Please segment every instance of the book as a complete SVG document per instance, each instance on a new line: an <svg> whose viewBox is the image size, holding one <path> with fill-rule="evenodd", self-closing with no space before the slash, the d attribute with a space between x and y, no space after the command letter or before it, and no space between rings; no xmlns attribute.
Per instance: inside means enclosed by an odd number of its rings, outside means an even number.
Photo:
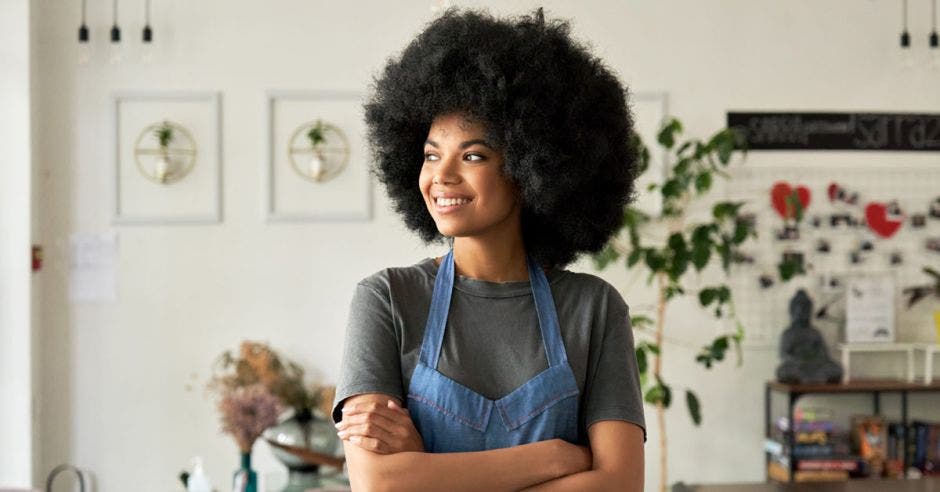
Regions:
<svg viewBox="0 0 940 492"><path fill-rule="evenodd" d="M849 476L849 472L844 470L809 470L801 471L797 470L793 475L793 481L798 482L829 481L842 481L847 480ZM790 470L777 463L771 462L768 466L768 476L773 480L784 482L790 481Z"/></svg>
<svg viewBox="0 0 940 492"><path fill-rule="evenodd" d="M869 464L871 477L882 477L884 470L884 465L887 455L887 430L884 417L864 415L852 417L852 443L853 451Z"/></svg>

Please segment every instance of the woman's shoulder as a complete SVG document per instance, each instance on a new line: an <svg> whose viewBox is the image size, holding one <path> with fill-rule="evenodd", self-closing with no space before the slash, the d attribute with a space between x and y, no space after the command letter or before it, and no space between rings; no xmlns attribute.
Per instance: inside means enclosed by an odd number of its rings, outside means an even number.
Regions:
<svg viewBox="0 0 940 492"><path fill-rule="evenodd" d="M433 276L436 266L433 258L425 258L411 265L387 267L373 273L359 280L357 285L367 287L380 293L387 294L393 290L404 288L424 288Z"/></svg>

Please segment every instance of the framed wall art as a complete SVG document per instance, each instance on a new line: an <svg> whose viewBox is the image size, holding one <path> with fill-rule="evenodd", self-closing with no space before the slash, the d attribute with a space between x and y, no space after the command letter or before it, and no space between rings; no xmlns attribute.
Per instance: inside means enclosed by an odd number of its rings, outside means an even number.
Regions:
<svg viewBox="0 0 940 492"><path fill-rule="evenodd" d="M218 223L222 221L222 195L220 93L216 92L170 91L120 92L112 94L113 114L114 201L113 220L114 224L195 224Z"/></svg>
<svg viewBox="0 0 940 492"><path fill-rule="evenodd" d="M265 190L263 207L265 219L269 222L342 221L367 221L372 219L373 196L362 109L364 95L357 92L329 91L268 91L265 98L266 145L264 159Z"/></svg>

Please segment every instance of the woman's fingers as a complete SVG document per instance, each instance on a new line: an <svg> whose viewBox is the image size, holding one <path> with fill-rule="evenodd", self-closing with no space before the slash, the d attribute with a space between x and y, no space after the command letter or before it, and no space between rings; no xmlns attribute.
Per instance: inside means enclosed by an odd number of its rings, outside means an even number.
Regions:
<svg viewBox="0 0 940 492"><path fill-rule="evenodd" d="M391 408L387 404L383 404L376 402L363 402L347 406L343 406L342 412L344 421L347 416L370 412L385 416L392 419L403 414L404 412ZM404 414L407 414L406 410Z"/></svg>
<svg viewBox="0 0 940 492"><path fill-rule="evenodd" d="M404 447L404 436L400 435L393 431L368 423L349 426L338 434L341 439L354 443L365 449L384 454L401 451Z"/></svg>
<svg viewBox="0 0 940 492"><path fill-rule="evenodd" d="M351 415L344 415L343 420L335 425L337 430L342 430L351 425L366 423L372 423L386 428L390 428L399 425L403 425L402 420L402 416L398 415L387 416L376 412L364 412Z"/></svg>

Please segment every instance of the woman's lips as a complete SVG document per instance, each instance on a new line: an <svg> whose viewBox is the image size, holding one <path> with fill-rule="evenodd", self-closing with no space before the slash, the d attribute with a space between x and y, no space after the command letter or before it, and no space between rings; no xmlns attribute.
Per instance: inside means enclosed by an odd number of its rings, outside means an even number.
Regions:
<svg viewBox="0 0 940 492"><path fill-rule="evenodd" d="M433 202L433 206L436 212L443 214L448 214L456 212L464 208L472 202L472 200L466 201L465 203L461 203L450 205L440 205L436 199Z"/></svg>

